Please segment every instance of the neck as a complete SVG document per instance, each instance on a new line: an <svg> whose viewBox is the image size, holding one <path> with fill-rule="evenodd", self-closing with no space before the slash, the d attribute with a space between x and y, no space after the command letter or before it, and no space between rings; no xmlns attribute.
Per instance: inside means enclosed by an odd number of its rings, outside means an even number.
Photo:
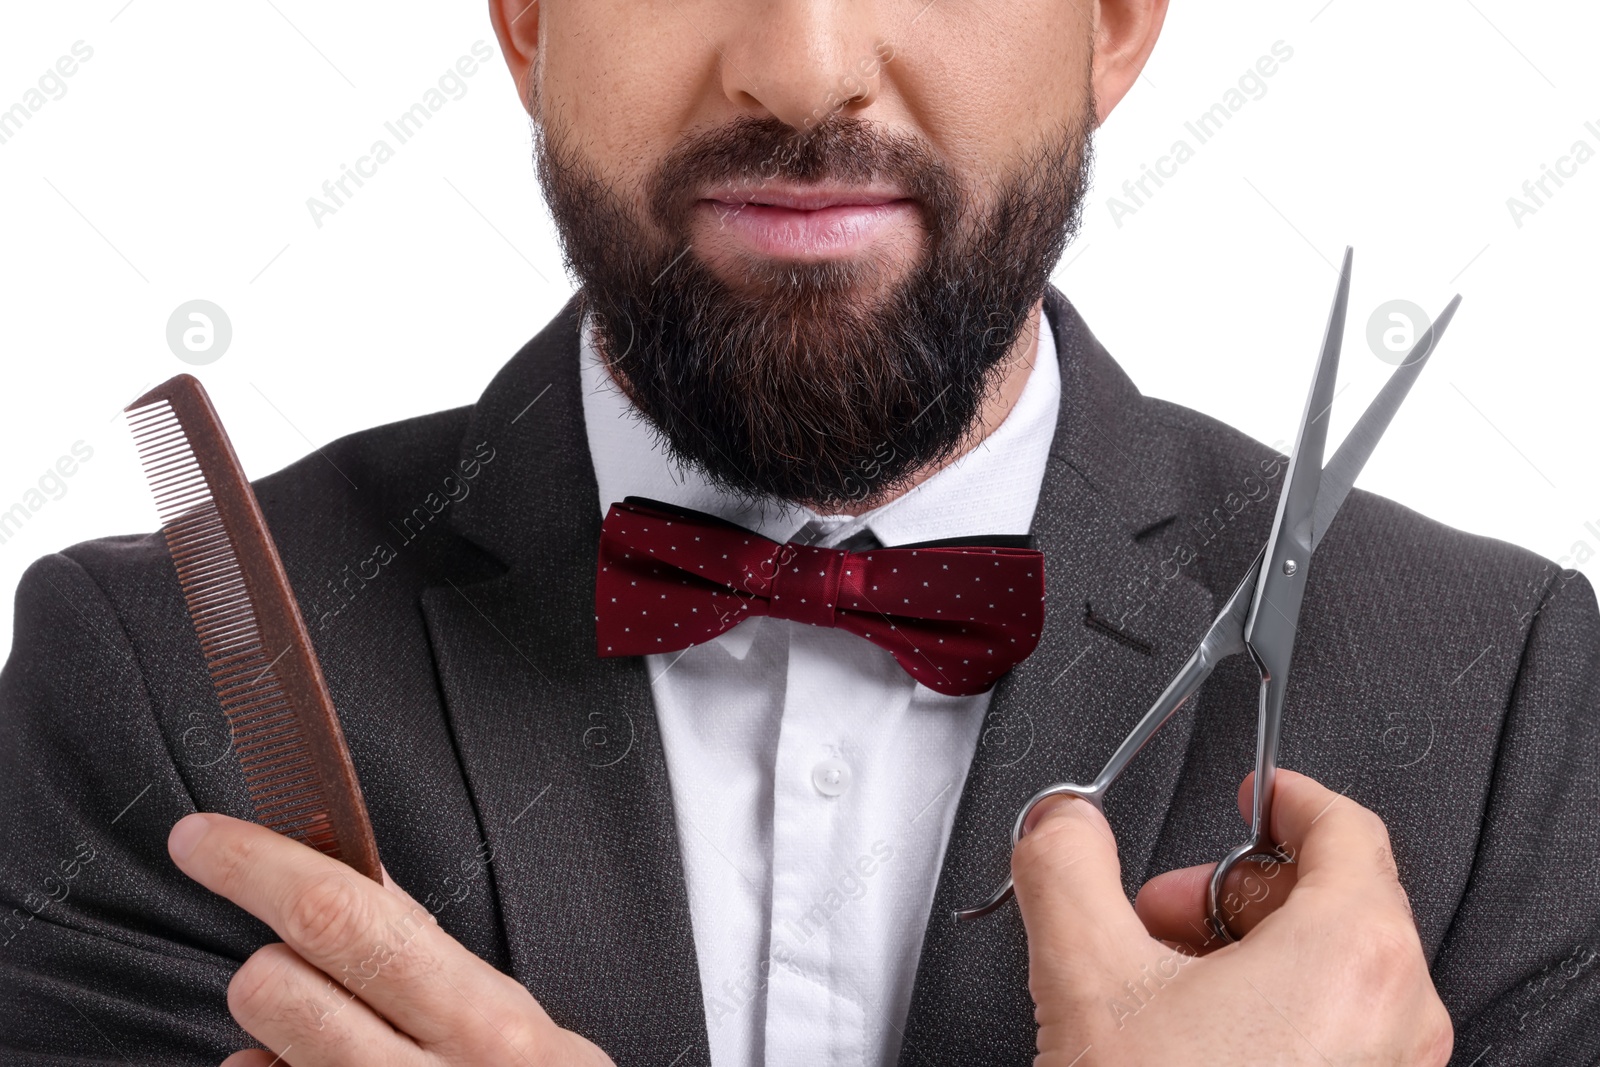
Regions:
<svg viewBox="0 0 1600 1067"><path fill-rule="evenodd" d="M1011 350L1000 365L998 379L987 395L971 432L961 447L946 459L918 470L894 492L868 498L858 503L837 509L834 514L857 516L882 506L904 495L946 467L950 466L979 446L999 427L1015 406L1022 393L1035 362L1042 319L1042 298L1033 307Z"/></svg>

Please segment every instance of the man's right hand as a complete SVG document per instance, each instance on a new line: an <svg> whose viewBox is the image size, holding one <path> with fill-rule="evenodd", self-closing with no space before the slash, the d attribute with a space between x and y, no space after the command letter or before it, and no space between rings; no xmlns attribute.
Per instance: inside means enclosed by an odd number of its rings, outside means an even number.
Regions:
<svg viewBox="0 0 1600 1067"><path fill-rule="evenodd" d="M1041 804L1013 855L1013 873L1030 947L1030 984L1039 1023L1039 1067L1193 1063L1386 1064L1442 1067L1449 1059L1454 1037L1449 1017L1433 986L1412 915L1390 855L1388 833L1378 816L1300 774L1278 772L1272 833L1297 859L1266 872L1242 870L1229 886L1246 905L1231 923L1245 938L1226 947L1207 933L1205 895L1212 865L1171 872L1148 882L1131 908L1121 887L1115 840L1102 814L1080 799L1061 799Z"/></svg>
<svg viewBox="0 0 1600 1067"><path fill-rule="evenodd" d="M261 947L240 966L228 986L228 1007L241 1027L267 1047L238 1051L224 1060L224 1067L463 1067L488 1063L525 1067L611 1067L612 1061L587 1039L557 1026L520 981L499 971L440 929L435 918L387 876L381 885L301 843L253 823L212 813L186 815L168 835L169 853L182 872L261 919L285 940Z"/></svg>

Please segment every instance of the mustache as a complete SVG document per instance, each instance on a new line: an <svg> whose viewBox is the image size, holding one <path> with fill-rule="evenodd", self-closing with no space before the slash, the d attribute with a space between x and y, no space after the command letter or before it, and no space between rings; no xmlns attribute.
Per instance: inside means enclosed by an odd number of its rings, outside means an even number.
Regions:
<svg viewBox="0 0 1600 1067"><path fill-rule="evenodd" d="M653 219L669 233L680 233L688 213L708 187L726 185L755 188L775 180L798 184L890 182L900 187L908 197L948 218L950 205L960 202L961 184L928 144L913 135L889 131L876 124L852 116L836 115L808 131L797 130L774 117L742 116L727 124L686 137L658 166L647 184L647 200Z"/></svg>

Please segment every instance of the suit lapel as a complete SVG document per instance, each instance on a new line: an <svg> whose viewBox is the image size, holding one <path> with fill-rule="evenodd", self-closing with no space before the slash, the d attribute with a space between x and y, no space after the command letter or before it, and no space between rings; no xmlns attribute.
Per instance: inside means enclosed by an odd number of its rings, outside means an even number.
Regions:
<svg viewBox="0 0 1600 1067"><path fill-rule="evenodd" d="M1062 367L1062 404L1034 523L1034 542L1046 555L1047 605L1045 629L1037 652L999 683L958 808L923 945L901 1058L902 1065L940 1063L940 1050L962 1048L972 1062L1023 1063L1033 1056L1035 1026L1027 982L1027 949L1023 926L1014 904L981 920L955 925L953 909L982 902L1009 872L1010 831L1018 810L1037 789L1058 781L1089 782L1184 661L1214 612L1212 595L1142 535L1176 514L1158 432L1139 408L1141 397L1053 286L1046 297ZM1106 797L1106 813L1116 833L1125 887L1131 894L1143 880L1183 764L1195 708L1186 708L1150 743Z"/></svg>
<svg viewBox="0 0 1600 1067"><path fill-rule="evenodd" d="M458 531L501 561L505 572L482 582L448 581L425 592L422 603L454 738L485 834L514 973L559 1023L590 1037L619 1062L704 1062L710 1053L667 772L644 664L640 658L601 660L594 655L593 590L600 515L581 408L578 343L581 293L501 371L479 401L463 444L462 459L482 463L481 475L453 519Z"/></svg>

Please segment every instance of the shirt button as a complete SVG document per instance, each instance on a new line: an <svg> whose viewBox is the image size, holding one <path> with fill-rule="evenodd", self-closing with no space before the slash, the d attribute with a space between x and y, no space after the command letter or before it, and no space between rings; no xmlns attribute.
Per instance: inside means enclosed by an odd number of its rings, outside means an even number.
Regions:
<svg viewBox="0 0 1600 1067"><path fill-rule="evenodd" d="M846 792L850 786L852 775L850 766L841 759L830 758L816 764L812 772L812 782L817 791L825 796L836 797Z"/></svg>

